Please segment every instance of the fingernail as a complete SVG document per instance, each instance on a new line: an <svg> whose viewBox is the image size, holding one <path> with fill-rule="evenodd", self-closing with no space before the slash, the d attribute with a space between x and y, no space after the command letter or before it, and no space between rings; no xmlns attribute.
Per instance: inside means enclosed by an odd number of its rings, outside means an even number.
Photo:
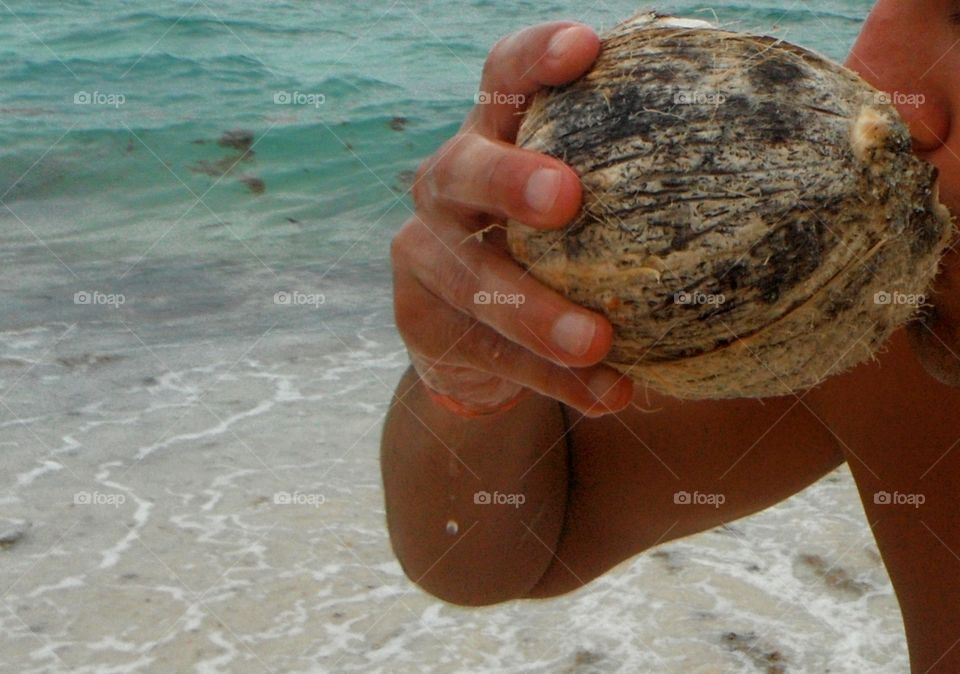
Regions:
<svg viewBox="0 0 960 674"><path fill-rule="evenodd" d="M573 47L576 43L578 38L578 27L569 27L555 34L550 40L547 51L548 58L558 59L563 57L569 49Z"/></svg>
<svg viewBox="0 0 960 674"><path fill-rule="evenodd" d="M560 171L553 169L539 168L528 179L525 190L525 200L530 208L540 213L547 213L555 203L560 190L561 178Z"/></svg>
<svg viewBox="0 0 960 674"><path fill-rule="evenodd" d="M611 405L617 402L620 396L617 386L617 382L621 378L615 373L607 370L603 370L591 376L588 382L588 388L597 400L605 403Z"/></svg>
<svg viewBox="0 0 960 674"><path fill-rule="evenodd" d="M579 312L570 312L560 317L553 326L552 337L555 344L570 355L581 356L587 352L592 344L597 328L595 320L586 314Z"/></svg>

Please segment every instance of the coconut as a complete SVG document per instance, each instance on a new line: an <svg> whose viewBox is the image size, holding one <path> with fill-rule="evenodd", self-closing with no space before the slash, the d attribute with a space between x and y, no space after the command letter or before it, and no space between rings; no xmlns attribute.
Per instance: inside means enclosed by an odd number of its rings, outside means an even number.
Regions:
<svg viewBox="0 0 960 674"><path fill-rule="evenodd" d="M799 392L872 357L893 331L918 313L953 229L949 213L937 200L937 170L912 154L910 133L888 97L842 66L808 50L771 37L731 32L703 22L645 13L633 17L602 36L602 51L591 71L574 83L540 92L530 104L518 133L518 146L557 157L572 166L583 182L583 207L574 221L562 230L541 231L510 221L507 236L510 253L536 278L576 302L604 314L614 326L614 342L606 363L653 389L682 398L767 397Z"/></svg>

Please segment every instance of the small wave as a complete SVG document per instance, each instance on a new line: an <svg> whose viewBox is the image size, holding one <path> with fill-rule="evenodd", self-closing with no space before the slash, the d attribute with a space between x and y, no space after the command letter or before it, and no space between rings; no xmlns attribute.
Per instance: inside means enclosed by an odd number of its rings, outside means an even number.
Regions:
<svg viewBox="0 0 960 674"><path fill-rule="evenodd" d="M157 31L171 31L180 30L192 37L220 35L226 30L237 32L244 31L287 36L296 35L312 35L324 34L342 36L350 36L347 32L327 28L318 30L306 24L279 23L275 20L258 21L249 19L240 19L229 16L225 13L203 14L203 5L198 5L197 12L191 12L181 15L170 14L168 15L150 12L135 12L119 18L118 23L124 26L124 31L128 33L132 30Z"/></svg>

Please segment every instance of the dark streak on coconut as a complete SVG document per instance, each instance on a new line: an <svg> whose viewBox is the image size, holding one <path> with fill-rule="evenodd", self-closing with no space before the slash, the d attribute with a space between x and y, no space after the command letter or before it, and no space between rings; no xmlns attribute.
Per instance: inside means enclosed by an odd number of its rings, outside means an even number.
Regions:
<svg viewBox="0 0 960 674"><path fill-rule="evenodd" d="M756 66L745 69L747 74L757 89L773 89L794 87L806 77L806 73L791 60L794 55L787 52L774 50L770 52L770 58L761 58Z"/></svg>

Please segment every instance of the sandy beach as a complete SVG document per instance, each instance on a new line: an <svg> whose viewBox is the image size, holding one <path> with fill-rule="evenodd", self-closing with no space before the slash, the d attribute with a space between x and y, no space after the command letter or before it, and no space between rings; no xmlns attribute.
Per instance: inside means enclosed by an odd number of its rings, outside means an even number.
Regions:
<svg viewBox="0 0 960 674"><path fill-rule="evenodd" d="M369 269L346 269L316 285L320 269L283 276L215 273L190 259L170 259L160 266L164 285L140 277L113 289L127 296L122 307L73 305L74 280L52 263L37 269L41 294L63 307L63 319L33 326L7 325L0 335L4 491L0 495L0 626L0 671L13 674L131 672L667 672L865 672L905 672L906 652L897 606L846 467L772 510L708 533L662 546L623 565L580 591L559 599L470 610L447 605L421 592L403 574L387 542L378 461L379 433L390 394L406 365L406 352L393 329L389 298L370 291L387 280ZM273 305L274 287L324 294L321 306ZM224 325L237 326L236 335L224 336ZM191 314L190 307L203 307L204 319Z"/></svg>

